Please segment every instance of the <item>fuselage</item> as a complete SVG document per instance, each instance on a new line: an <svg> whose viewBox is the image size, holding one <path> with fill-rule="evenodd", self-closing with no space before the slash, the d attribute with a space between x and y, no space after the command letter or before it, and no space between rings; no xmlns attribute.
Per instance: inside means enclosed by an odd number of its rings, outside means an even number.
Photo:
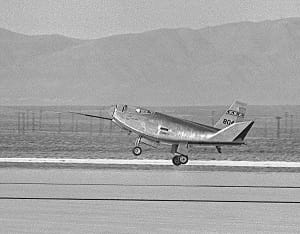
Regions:
<svg viewBox="0 0 300 234"><path fill-rule="evenodd" d="M139 135L158 142L167 143L175 143L184 142L192 144L193 143L200 143L206 141L217 132L219 131L219 129L187 120L182 119L171 116L157 112L153 112L144 108L124 105L117 105L114 111L113 116L113 120L117 125L130 131L134 132Z"/></svg>

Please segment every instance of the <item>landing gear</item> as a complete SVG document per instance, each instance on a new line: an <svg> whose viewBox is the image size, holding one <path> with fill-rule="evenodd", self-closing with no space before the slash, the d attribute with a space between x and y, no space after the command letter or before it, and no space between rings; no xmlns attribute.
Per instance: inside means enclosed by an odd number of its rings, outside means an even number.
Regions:
<svg viewBox="0 0 300 234"><path fill-rule="evenodd" d="M172 159L173 164L176 166L178 166L182 164L186 164L188 161L188 156L184 155L175 155Z"/></svg>
<svg viewBox="0 0 300 234"><path fill-rule="evenodd" d="M142 152L142 151L141 147L137 146L135 146L132 150L132 151L135 156L139 156Z"/></svg>
<svg viewBox="0 0 300 234"><path fill-rule="evenodd" d="M188 162L188 146L190 146L186 143L180 143L178 144L172 144L171 151L171 152L174 156L173 155L172 161L174 165L178 166L182 164L187 164Z"/></svg>
<svg viewBox="0 0 300 234"><path fill-rule="evenodd" d="M188 161L188 156L182 155L180 155L179 158L181 164L186 164Z"/></svg>
<svg viewBox="0 0 300 234"><path fill-rule="evenodd" d="M173 164L176 166L177 166L181 165L180 158L180 156L177 156L177 155L173 157L172 160Z"/></svg>
<svg viewBox="0 0 300 234"><path fill-rule="evenodd" d="M138 137L135 142L135 146L132 150L132 151L135 156L139 156L142 152L141 146L140 148L139 146L141 141L141 137Z"/></svg>

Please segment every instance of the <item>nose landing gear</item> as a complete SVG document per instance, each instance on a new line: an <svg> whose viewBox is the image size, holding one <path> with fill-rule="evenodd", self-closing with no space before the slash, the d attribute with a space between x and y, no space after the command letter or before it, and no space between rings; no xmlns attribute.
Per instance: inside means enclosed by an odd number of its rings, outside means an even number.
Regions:
<svg viewBox="0 0 300 234"><path fill-rule="evenodd" d="M139 156L142 152L142 148L139 146L141 141L141 137L138 137L135 142L135 146L132 150L132 152L135 156Z"/></svg>
<svg viewBox="0 0 300 234"><path fill-rule="evenodd" d="M132 151L135 156L139 156L142 152L142 151L141 147L137 146L135 146L132 150Z"/></svg>

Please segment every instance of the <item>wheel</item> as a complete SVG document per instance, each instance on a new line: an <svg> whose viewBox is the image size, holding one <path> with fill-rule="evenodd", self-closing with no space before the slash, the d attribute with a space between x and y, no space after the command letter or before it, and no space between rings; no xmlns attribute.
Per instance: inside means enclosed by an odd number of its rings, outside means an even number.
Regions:
<svg viewBox="0 0 300 234"><path fill-rule="evenodd" d="M180 163L182 164L186 164L188 161L188 156L184 155L180 155L179 158Z"/></svg>
<svg viewBox="0 0 300 234"><path fill-rule="evenodd" d="M180 159L180 157L176 155L176 157L175 155L172 159L172 161L175 166L179 166L181 164Z"/></svg>
<svg viewBox="0 0 300 234"><path fill-rule="evenodd" d="M137 146L135 147L134 147L132 151L135 156L139 156L142 152L142 151L141 147Z"/></svg>

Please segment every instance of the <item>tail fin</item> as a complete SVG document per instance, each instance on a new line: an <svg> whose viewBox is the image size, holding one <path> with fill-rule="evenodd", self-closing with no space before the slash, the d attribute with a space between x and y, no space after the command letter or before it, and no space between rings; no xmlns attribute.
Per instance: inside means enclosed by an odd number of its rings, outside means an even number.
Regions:
<svg viewBox="0 0 300 234"><path fill-rule="evenodd" d="M247 105L248 104L237 101L235 101L230 107L222 116L218 122L216 123L214 127L220 129L222 129L234 123L243 121L246 111L246 107Z"/></svg>
<svg viewBox="0 0 300 234"><path fill-rule="evenodd" d="M235 123L223 129L218 131L211 139L212 141L223 142L230 142L234 143L243 144L244 140L244 139L253 125L254 123L254 121L245 121L247 122L243 122Z"/></svg>

